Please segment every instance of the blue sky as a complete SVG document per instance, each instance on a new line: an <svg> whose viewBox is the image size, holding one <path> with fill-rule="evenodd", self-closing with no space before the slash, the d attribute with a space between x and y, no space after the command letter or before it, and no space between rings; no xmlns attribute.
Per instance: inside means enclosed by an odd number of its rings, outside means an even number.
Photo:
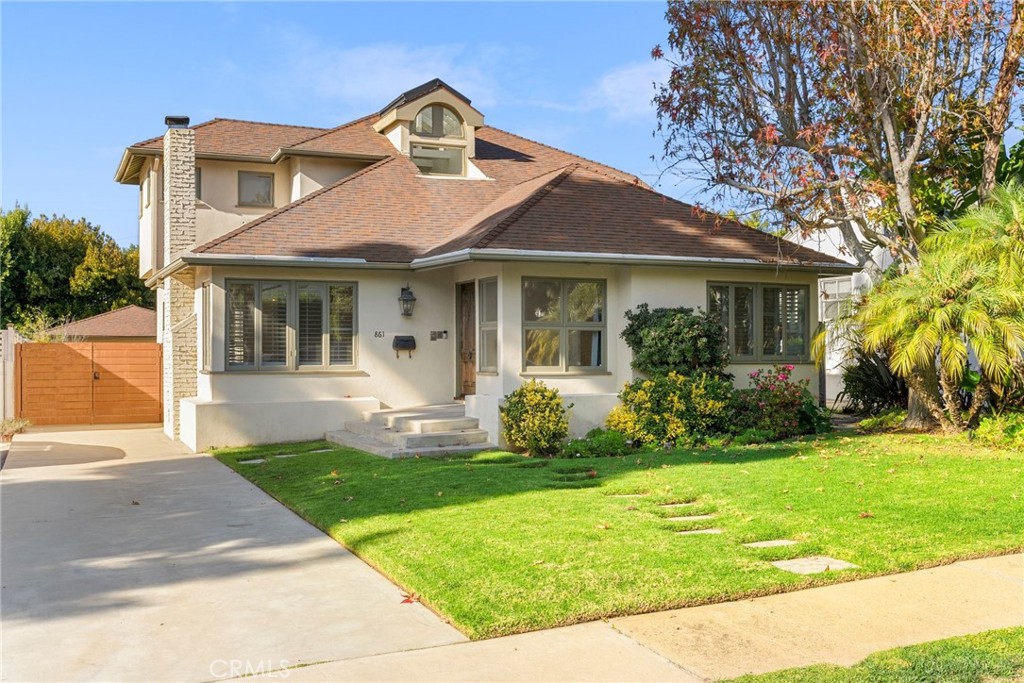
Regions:
<svg viewBox="0 0 1024 683"><path fill-rule="evenodd" d="M111 180L122 152L127 145L162 133L165 114L186 114L196 123L217 117L330 127L377 110L401 91L437 76L463 92L485 115L487 123L632 172L654 183L660 144L652 134L657 122L651 107L652 81L662 79L666 68L648 57L652 46L665 40L664 3L229 3L2 3L2 206L7 210L17 202L37 213L83 216L125 244L137 241L136 190ZM669 182L660 189L680 198L695 198Z"/></svg>

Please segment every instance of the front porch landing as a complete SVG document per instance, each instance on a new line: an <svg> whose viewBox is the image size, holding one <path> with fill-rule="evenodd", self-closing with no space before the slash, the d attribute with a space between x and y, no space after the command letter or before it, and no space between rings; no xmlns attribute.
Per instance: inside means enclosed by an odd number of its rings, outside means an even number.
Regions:
<svg viewBox="0 0 1024 683"><path fill-rule="evenodd" d="M342 430L328 432L325 437L328 441L385 457L390 459L417 456L442 455L459 452L471 452L496 448L488 440L488 433L479 427L479 419L467 416L464 403L452 403L408 408L371 411L364 412L362 420L346 422Z"/></svg>

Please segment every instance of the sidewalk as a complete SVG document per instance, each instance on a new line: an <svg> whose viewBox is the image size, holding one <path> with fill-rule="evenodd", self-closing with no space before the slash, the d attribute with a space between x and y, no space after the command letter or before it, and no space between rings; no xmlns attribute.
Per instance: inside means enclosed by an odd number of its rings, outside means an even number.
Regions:
<svg viewBox="0 0 1024 683"><path fill-rule="evenodd" d="M691 683L820 663L850 665L879 650L1024 624L1024 555L1019 554L961 562L931 569L740 601L622 618L495 639L336 661L271 674L255 680L321 681L673 681Z"/></svg>

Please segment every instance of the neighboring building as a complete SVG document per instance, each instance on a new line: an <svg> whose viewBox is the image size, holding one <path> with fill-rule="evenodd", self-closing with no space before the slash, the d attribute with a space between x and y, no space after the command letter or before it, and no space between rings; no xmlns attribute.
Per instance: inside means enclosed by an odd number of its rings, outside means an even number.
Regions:
<svg viewBox="0 0 1024 683"><path fill-rule="evenodd" d="M165 431L196 450L218 445L319 438L383 404L394 408L447 403L464 396L466 413L497 443L499 402L529 377L541 378L574 404L571 426L577 434L602 423L623 383L633 378L630 351L620 337L624 311L637 305L711 307L726 321L737 380L743 383L751 370L777 362L797 365L796 377L817 380L809 350L819 277L852 272L844 261L778 239L663 196L629 174L486 125L467 98L437 79L400 95L379 112L329 130L218 119L189 128L186 120L169 117L167 134L127 148L115 180L140 187L140 273L158 292L158 336L164 344Z"/></svg>
<svg viewBox="0 0 1024 683"><path fill-rule="evenodd" d="M130 305L115 310L50 328L47 333L56 337L85 342L145 342L152 343L157 341L157 315L155 311L135 305Z"/></svg>
<svg viewBox="0 0 1024 683"><path fill-rule="evenodd" d="M858 267L855 273L821 278L818 284L818 321L824 325L829 324L841 310L844 302L856 295L863 295L872 287L871 278ZM826 344L825 358L819 372L819 396L831 407L844 391L843 374L849 351L845 342L830 334ZM825 228L803 236L794 231L784 237L791 242L843 260L856 266L839 228ZM879 270L886 270L893 262L891 254L882 246L875 246L870 253L870 257ZM854 225L854 230L859 239L863 239L861 232Z"/></svg>

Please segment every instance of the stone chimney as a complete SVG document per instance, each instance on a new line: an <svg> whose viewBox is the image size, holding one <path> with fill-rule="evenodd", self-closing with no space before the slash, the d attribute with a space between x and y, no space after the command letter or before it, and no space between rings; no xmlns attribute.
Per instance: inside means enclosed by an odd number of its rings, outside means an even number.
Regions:
<svg viewBox="0 0 1024 683"><path fill-rule="evenodd" d="M186 268L163 280L158 291L162 321L164 417L164 432L173 439L179 438L181 429L180 410L181 399L195 396L197 387L197 324L195 308L195 278L192 268ZM195 146L195 132L188 128L189 117L169 116L164 119L168 127L163 143L163 246L167 265L196 245Z"/></svg>
<svg viewBox="0 0 1024 683"><path fill-rule="evenodd" d="M164 121L168 126L163 142L163 190L164 246L167 264L171 263L184 252L195 246L196 236L195 146L195 132L188 127L189 118L181 116L167 116Z"/></svg>

